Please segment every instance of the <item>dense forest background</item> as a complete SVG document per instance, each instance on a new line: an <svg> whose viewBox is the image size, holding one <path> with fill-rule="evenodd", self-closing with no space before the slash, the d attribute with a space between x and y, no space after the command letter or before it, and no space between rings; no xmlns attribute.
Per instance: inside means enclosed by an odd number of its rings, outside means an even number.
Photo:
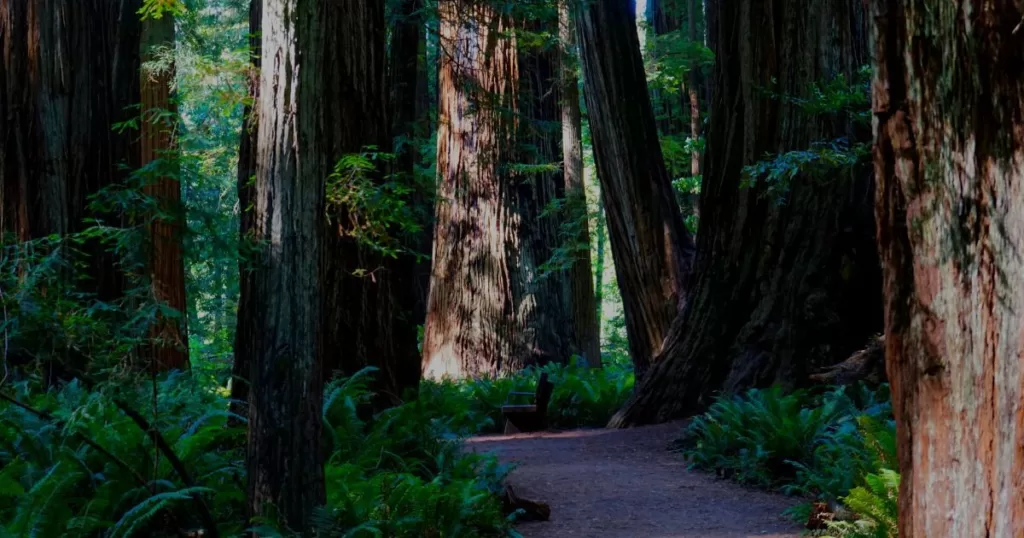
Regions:
<svg viewBox="0 0 1024 538"><path fill-rule="evenodd" d="M675 444L692 467L801 497L793 520L831 536L1010 536L1024 524L1022 376L1021 191L1024 163L1024 6L1007 0L963 0L940 8L921 1L571 0L0 0L0 202L3 362L0 383L0 536L503 536L534 512L505 485L509 470L494 457L465 451L461 439L503 429L509 403L553 381L543 427L634 427L691 417Z"/></svg>

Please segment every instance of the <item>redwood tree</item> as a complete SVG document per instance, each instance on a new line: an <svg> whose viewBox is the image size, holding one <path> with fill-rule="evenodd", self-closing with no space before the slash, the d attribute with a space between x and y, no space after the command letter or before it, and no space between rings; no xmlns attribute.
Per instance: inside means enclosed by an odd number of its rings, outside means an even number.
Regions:
<svg viewBox="0 0 1024 538"><path fill-rule="evenodd" d="M382 237L373 236L364 241L359 239L366 221L375 218L373 213L363 214L368 208L341 201L355 190L382 188L386 182L404 182L400 176L389 177L381 162L376 169L355 173L367 176L368 183L348 182L349 171L343 171L329 182L328 228L323 268L324 301L325 377L337 372L350 375L367 366L379 367L376 391L380 397L378 405L398 402L405 392L418 386L420 375L420 356L417 345L415 257L408 245L414 242L402 233L398 225L391 226ZM328 54L329 71L324 74L327 87L341 88L324 101L320 114L324 123L316 138L331 165L346 156L375 148L387 150L392 142L389 115L384 1L379 0L352 0L338 4L339 17L331 35L337 42ZM404 243L396 253L383 253L378 242Z"/></svg>
<svg viewBox="0 0 1024 538"><path fill-rule="evenodd" d="M1020 283L1024 274L1024 107L1024 37L1018 32L1024 9L1018 1L964 0L937 7L924 1L873 0L875 72L873 96L878 243L884 275L886 356L897 426L899 468L902 474L899 505L899 536L1018 536L1024 527L1024 288Z"/></svg>
<svg viewBox="0 0 1024 538"><path fill-rule="evenodd" d="M159 315L152 328L153 342L150 359L157 370L182 369L188 366L188 340L184 322L186 309L185 276L182 237L184 216L175 155L171 154L175 144L176 106L172 101L172 84L175 73L173 61L166 62L166 54L173 54L175 36L174 17L168 12L160 14L159 18L147 17L142 23L141 54L144 65L140 72L141 104L142 113L141 130L141 162L145 184L144 192L155 199L159 214L152 217L149 223L150 236L148 265L153 296L157 302L181 313L177 318Z"/></svg>
<svg viewBox="0 0 1024 538"><path fill-rule="evenodd" d="M575 338L574 346L577 352L584 357L590 366L601 367L600 342L600 330L591 259L589 217L585 186L582 147L582 122L577 72L578 67L575 32L568 0L559 0L559 39L561 46L561 85L562 163L568 210L567 220L576 234L570 238L574 256L568 277L571 288L571 304Z"/></svg>
<svg viewBox="0 0 1024 538"><path fill-rule="evenodd" d="M647 91L646 77L635 24L634 3L629 0L606 0L584 3L578 8L577 29L581 50L585 94L597 168L607 220L612 252L622 298L630 349L638 377L642 377L661 350L663 340L679 308L685 303L693 248L692 239L683 224L660 148L655 121Z"/></svg>
<svg viewBox="0 0 1024 538"><path fill-rule="evenodd" d="M253 191L253 233L259 244L244 306L249 312L241 318L252 325L243 329L250 341L237 352L249 353L251 382L246 463L248 471L248 505L251 516L273 516L296 532L306 532L313 509L325 502L324 470L321 451L323 390L321 373L322 355L322 332L320 267L323 255L325 181L333 164L320 142L329 96L333 93L331 53L341 45L335 31L343 11L339 4L310 0L263 0L261 33L263 57L274 58L260 72L259 100L256 104L258 127L255 149L256 170Z"/></svg>
<svg viewBox="0 0 1024 538"><path fill-rule="evenodd" d="M0 117L4 123L0 131L0 224L22 241L55 234L60 235L84 230L87 217L112 217L117 225L116 216L92 214L88 208L89 197L105 187L124 181L124 168L133 169L139 162L130 132L112 132L113 125L130 119L128 108L139 102L139 60L140 28L137 13L142 1L109 2L98 0L42 0L33 2L0 0ZM86 278L77 284L81 290L96 292L101 300L111 300L121 296L122 284L113 256L96 241L87 245Z"/></svg>
<svg viewBox="0 0 1024 538"><path fill-rule="evenodd" d="M247 406L251 375L251 359L254 353L250 347L257 337L253 332L261 329L254 323L252 307L248 304L253 293L254 277L252 261L248 257L250 253L247 247L255 232L255 216L253 204L255 199L254 184L256 169L256 148L259 129L258 118L252 113L259 101L260 79L260 54L262 42L262 0L250 0L249 29L250 71L247 78L249 99L243 111L243 124L241 129L237 170L237 188L240 211L239 219L240 229L239 296L232 368L231 390L232 410L237 414L243 415Z"/></svg>
<svg viewBox="0 0 1024 538"><path fill-rule="evenodd" d="M812 151L814 141L867 140L866 126L857 126L856 111L835 110L825 114L806 106L815 85L841 77L851 82L866 60L867 18L861 0L833 0L811 4L795 0L767 4L752 0L720 0L708 4L714 42L716 87L701 196L696 281L687 306L672 325L659 362L611 424L631 425L668 420L700 409L718 391L729 392L778 382L789 385L802 384L812 368L837 363L863 344L880 327L880 282L871 215L872 184L864 166L836 169L820 164L818 173L803 173L781 184L766 176L748 177L743 167L758 162L766 153L777 154L793 150Z"/></svg>
<svg viewBox="0 0 1024 538"><path fill-rule="evenodd" d="M513 30L521 22L486 2L457 0L439 3L441 30L440 96L437 165L439 182L432 276L423 350L424 374L433 377L459 377L515 371L529 364L566 360L571 352L572 326L569 316L569 295L562 271L538 278L556 245L560 223L552 211L542 217L543 208L564 193L559 173L549 170L551 162L561 160L555 131L543 128L559 118L555 51L520 53ZM537 152L528 156L519 145L528 140Z"/></svg>

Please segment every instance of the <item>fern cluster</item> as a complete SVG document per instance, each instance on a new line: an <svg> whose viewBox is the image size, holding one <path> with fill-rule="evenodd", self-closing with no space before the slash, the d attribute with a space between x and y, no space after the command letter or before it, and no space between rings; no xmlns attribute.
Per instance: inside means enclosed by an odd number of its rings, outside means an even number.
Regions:
<svg viewBox="0 0 1024 538"><path fill-rule="evenodd" d="M88 388L76 381L48 391L27 381L6 385L0 411L0 537L90 537L171 536L202 529L211 534L207 521L212 521L219 536L240 536L255 525L261 536L289 536L272 521L246 522L244 457L245 418L231 413L225 393L187 374L172 374L150 385L122 380ZM505 536L513 532L498 497L507 470L493 458L461 451L458 418L443 415L427 401L413 401L363 421L357 411L370 397L367 372L333 382L326 391L324 411L328 504L317 511L317 535L346 537ZM154 443L156 435L165 440L187 474L183 476ZM155 436L129 415L135 411L157 432Z"/></svg>
<svg viewBox="0 0 1024 538"><path fill-rule="evenodd" d="M822 394L799 391L787 393L777 387L751 390L742 395L721 398L686 428L679 443L692 466L713 471L741 482L835 503L842 502L857 515L857 522L836 522L830 530L845 538L888 536L895 531L895 490L891 485L899 476L895 469L895 429L887 386L874 391L859 386L834 388ZM798 509L791 512L795 516L805 515Z"/></svg>

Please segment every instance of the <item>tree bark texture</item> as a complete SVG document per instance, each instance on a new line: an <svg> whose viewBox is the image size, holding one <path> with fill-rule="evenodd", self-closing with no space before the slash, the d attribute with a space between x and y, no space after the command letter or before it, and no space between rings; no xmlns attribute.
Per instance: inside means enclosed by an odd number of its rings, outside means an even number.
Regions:
<svg viewBox="0 0 1024 538"><path fill-rule="evenodd" d="M113 131L114 124L131 119L127 108L139 102L139 50L140 28L137 13L140 0L113 2L97 0L1 0L0 5L0 118L4 118L0 133L0 222L4 231L11 232L22 242L54 234L61 235L84 230L86 217L107 217L107 223L119 224L116 216L91 214L87 206L90 195L125 178L122 164L133 170L139 162L131 134ZM79 289L97 293L101 300L112 300L120 296L123 284L113 256L96 243L88 244L85 272L88 278L77 283Z"/></svg>
<svg viewBox="0 0 1024 538"><path fill-rule="evenodd" d="M239 154L237 169L237 187L240 212L239 217L240 231L239 294L231 387L232 411L244 417L248 409L248 398L251 380L251 361L254 351L250 346L258 339L257 331L262 330L255 322L253 308L249 305L253 292L255 266L249 258L248 244L254 238L255 228L255 176L257 168L256 151L259 122L254 111L259 102L262 36L262 0L250 0L249 31L250 71L247 78L249 102L245 106L243 113L243 123L240 135Z"/></svg>
<svg viewBox="0 0 1024 538"><path fill-rule="evenodd" d="M260 77L254 194L253 234L260 244L246 303L253 329L245 332L252 340L245 348L252 371L247 452L249 510L251 516L273 515L296 532L306 532L313 509L325 502L324 470L320 447L322 432L322 330L320 270L323 254L325 181L333 165L321 143L324 131L331 128L328 97L336 88L327 84L333 65L328 62L340 43L332 32L342 11L337 4L308 0L263 0L261 35L264 64Z"/></svg>
<svg viewBox="0 0 1024 538"><path fill-rule="evenodd" d="M575 257L568 276L571 287L571 307L576 339L574 347L590 366L601 367L600 342L600 332L591 259L589 218L584 179L584 171L582 147L582 122L577 74L576 39L568 0L561 0L559 7L559 35L561 46L561 108L563 168L569 219L578 224L576 237L572 238Z"/></svg>
<svg viewBox="0 0 1024 538"><path fill-rule="evenodd" d="M623 303L631 354L639 379L643 376L661 350L662 342L679 308L685 303L694 244L683 223L664 163L650 102L636 28L632 2L628 0L607 0L587 3L578 7L577 34L580 42L585 94L596 162L606 214L612 252Z"/></svg>
<svg viewBox="0 0 1024 538"><path fill-rule="evenodd" d="M336 372L350 375L367 366L379 367L376 390L380 397L378 405L398 403L407 389L417 389L420 377L420 356L417 346L415 256L408 252L389 257L359 243L350 231L359 224L361 216L332 205L328 210L328 229L323 274L324 296L325 378ZM346 154L357 154L371 146L388 150L392 142L388 111L388 99L385 12L383 0L354 0L338 4L337 26L331 26L331 36L338 41L329 52L327 65L334 68L323 75L326 87L340 89L322 110L325 122L317 140L332 164ZM386 170L382 169L371 178L378 183L391 179L384 177Z"/></svg>
<svg viewBox="0 0 1024 538"><path fill-rule="evenodd" d="M790 100L772 95L806 97L814 84L843 74L849 82L866 60L867 24L864 5L860 0L834 0L811 4L794 0L767 4L750 0L711 2L709 19L715 21L716 87L701 198L701 217L695 287L681 316L673 322L660 362L610 424L622 426L664 421L691 413L709 404L714 394L773 384L798 385L806 382L808 372L843 360L879 329L881 308L878 262L872 239L871 199L872 185L865 166L815 177L802 174L790 181L783 203L766 194L766 183L757 177L753 186L744 186L743 166L760 160L764 155L809 148L814 141L836 139L867 140L866 126L859 129L847 113L814 115Z"/></svg>
<svg viewBox="0 0 1024 538"><path fill-rule="evenodd" d="M561 160L557 135L549 125L557 123L559 116L556 51L520 54L513 31L516 23L507 15L482 2L459 0L440 4L441 67L437 166L439 181L433 269L424 344L424 374L430 377L462 377L512 372L530 364L568 360L573 340L568 288L562 271L540 278L541 264L549 260L558 239L559 220L556 213L540 216L550 201L565 194L560 172L523 172L533 164L549 164ZM532 143L538 152L529 156L519 147L521 142Z"/></svg>
<svg viewBox="0 0 1024 538"><path fill-rule="evenodd" d="M150 358L156 370L185 369L188 365L188 342L186 320L185 272L182 239L184 216L179 179L176 174L178 166L174 151L177 121L176 106L172 101L171 90L175 73L173 61L167 66L162 55L173 54L175 43L174 17L166 12L161 18L142 21L141 54L143 63L158 62L159 68L153 69L146 65L140 70L141 108L141 166L146 170L144 192L155 199L160 213L149 222L149 269L153 298L158 302L181 313L177 319L159 315L151 330L153 339Z"/></svg>
<svg viewBox="0 0 1024 538"><path fill-rule="evenodd" d="M885 294L885 350L897 427L899 465L901 473L899 534L907 537L1019 536L1024 528L1024 287L1020 286L1024 269L1024 97L1024 34L1019 32L1024 6L1019 1L967 0L936 5L918 0L873 0L875 66L873 88L877 225Z"/></svg>

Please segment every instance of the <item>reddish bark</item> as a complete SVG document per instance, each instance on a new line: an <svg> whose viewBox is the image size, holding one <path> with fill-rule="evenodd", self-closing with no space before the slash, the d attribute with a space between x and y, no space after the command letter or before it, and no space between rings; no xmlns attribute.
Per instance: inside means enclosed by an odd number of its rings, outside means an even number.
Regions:
<svg viewBox="0 0 1024 538"><path fill-rule="evenodd" d="M876 211L885 290L886 357L896 419L901 480L899 533L909 537L1019 536L1024 526L1024 286L1019 285L1024 277L1024 126L1024 34L1018 32L1024 11L1020 3L1001 0L964 0L939 7L924 1L873 0L875 60L873 99L875 133Z"/></svg>

